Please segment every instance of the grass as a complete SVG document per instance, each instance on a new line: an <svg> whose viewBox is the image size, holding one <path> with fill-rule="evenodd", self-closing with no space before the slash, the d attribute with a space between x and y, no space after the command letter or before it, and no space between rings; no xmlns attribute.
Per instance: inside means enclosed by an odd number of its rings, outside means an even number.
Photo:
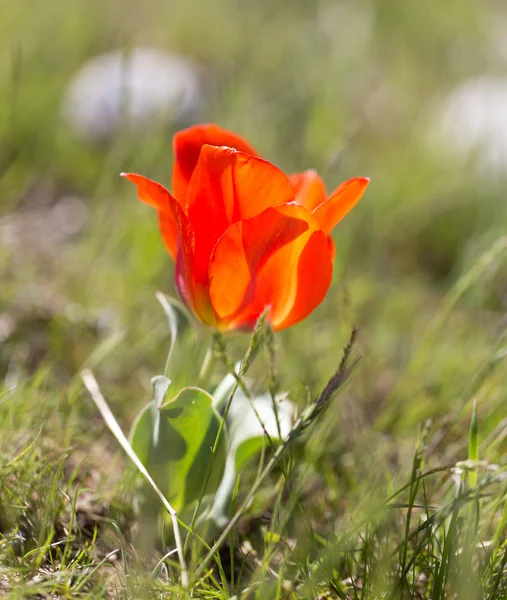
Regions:
<svg viewBox="0 0 507 600"><path fill-rule="evenodd" d="M177 556L164 546L148 547L131 505L140 478L99 416L80 379L81 370L91 368L124 432L149 399L151 376L163 373L169 344L168 326L154 292L173 293L171 264L159 238L155 219L117 175L122 171L138 171L169 184L171 126L141 133L124 130L109 142L95 145L76 139L60 117L61 97L71 74L89 57L112 48L150 45L187 55L199 65L207 88L201 117L242 132L266 157L289 172L314 166L325 177L329 190L349 176L368 175L373 181L364 199L336 231L337 256L333 286L326 300L307 321L274 337L276 374L267 352L260 352L250 369L261 390L275 385L288 392L304 417L305 407L317 401L337 367L354 324L359 331L353 354L361 358L345 383L297 439L291 439L272 468L262 474L255 463L241 475L235 505L244 509L206 564L206 549L193 542L187 555L192 598L324 599L329 598L503 599L507 594L506 357L505 282L505 175L483 173L471 157L461 160L427 144L434 106L456 83L481 73L495 73L500 66L487 29L499 8L474 0L415 6L392 0L339 3L334 0L184 3L81 0L38 3L21 0L4 4L0 26L0 596L8 598L185 598ZM209 334L198 327L198 345L176 344L172 359L177 387L196 383ZM71 213L77 227L68 234L60 233L55 206L67 197L79 198ZM247 335L226 340L229 362L241 359L248 347ZM247 507L243 504L251 489L256 491ZM220 363L216 378L227 371Z"/></svg>

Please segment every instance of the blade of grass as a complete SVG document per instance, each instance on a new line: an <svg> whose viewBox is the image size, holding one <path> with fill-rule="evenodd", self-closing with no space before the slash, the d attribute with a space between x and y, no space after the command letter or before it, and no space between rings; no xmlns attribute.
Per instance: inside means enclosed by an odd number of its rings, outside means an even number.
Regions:
<svg viewBox="0 0 507 600"><path fill-rule="evenodd" d="M469 461L478 463L479 457L478 429L477 408L476 400L474 398L473 408L470 426L468 457ZM468 472L468 484L471 489L477 485L477 478L478 474L476 469L470 469Z"/></svg>
<svg viewBox="0 0 507 600"><path fill-rule="evenodd" d="M471 463L476 465L468 471L468 485L470 489L475 488L477 484L478 478L479 444L477 406L477 402L474 398L473 408L470 426L469 439L468 458ZM474 545L474 540L479 526L480 516L480 507L479 494L475 494L470 506L469 513L468 539L467 548L470 553L469 560L471 568L472 558L472 554L471 550Z"/></svg>
<svg viewBox="0 0 507 600"><path fill-rule="evenodd" d="M432 594L432 600L440 600L443 596L443 591L450 572L450 562L455 552L458 533L458 528L459 506L455 506L453 511L448 529L445 535L444 547L440 563L436 570L436 574L434 580Z"/></svg>

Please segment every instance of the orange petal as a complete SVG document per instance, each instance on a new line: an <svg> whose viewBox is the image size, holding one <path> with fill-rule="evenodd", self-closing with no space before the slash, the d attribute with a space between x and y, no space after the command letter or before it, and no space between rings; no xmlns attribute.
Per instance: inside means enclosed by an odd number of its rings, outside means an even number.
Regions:
<svg viewBox="0 0 507 600"><path fill-rule="evenodd" d="M360 177L351 179L342 183L331 195L328 199L315 209L313 213L323 231L330 233L337 224L359 201L364 193L366 188L370 182L369 178Z"/></svg>
<svg viewBox="0 0 507 600"><path fill-rule="evenodd" d="M329 236L322 231L314 231L300 253L297 264L297 279L293 285L294 289L291 309L274 316L271 324L276 331L289 327L306 318L324 299L332 280L334 249L330 244ZM278 264L275 269L283 269L283 264Z"/></svg>
<svg viewBox="0 0 507 600"><path fill-rule="evenodd" d="M327 195L324 183L315 170L311 169L304 172L290 175L289 178L296 195L296 201L305 206L311 212L326 200Z"/></svg>
<svg viewBox="0 0 507 600"><path fill-rule="evenodd" d="M178 226L174 214L172 203L179 204L164 186L141 175L133 173L122 173L121 175L136 185L139 199L159 210L159 220L162 237L169 252L174 260L177 250L179 234L178 233Z"/></svg>
<svg viewBox="0 0 507 600"><path fill-rule="evenodd" d="M254 148L245 140L238 135L213 124L202 124L190 127L175 134L173 141L174 162L172 183L174 195L186 206L186 199L187 189L193 172L197 163L202 146L206 144L217 146L228 146L255 156L258 155Z"/></svg>
<svg viewBox="0 0 507 600"><path fill-rule="evenodd" d="M203 282L196 279L195 258L195 233L185 212L178 201L163 186L140 175L134 174L121 174L137 186L140 199L158 209L160 228L165 242L171 255L175 260L175 276L176 286L184 302L206 325L215 325L214 313L210 303L207 279Z"/></svg>
<svg viewBox="0 0 507 600"><path fill-rule="evenodd" d="M327 235L317 230L317 225L309 212L303 207L293 203L275 208L269 208L256 217L232 224L215 247L210 264L210 298L217 317L218 326L225 329L251 328L267 306L271 307L269 317L275 330L287 327L306 317L323 299L330 285L332 274L332 258Z"/></svg>
<svg viewBox="0 0 507 600"><path fill-rule="evenodd" d="M208 280L208 270L211 254L218 240L232 223L253 217L269 207L283 204L293 201L294 193L286 175L267 161L229 148L206 145L202 148L199 160L190 183L188 195L188 215L195 233L196 245L196 278L203 283Z"/></svg>
<svg viewBox="0 0 507 600"><path fill-rule="evenodd" d="M216 322L209 296L208 281L202 281L197 278L195 247L196 249L195 233L187 216L179 204L175 202L173 207L174 215L178 228L180 241L176 257L175 272L175 280L177 288L183 300L199 319L207 325L214 326ZM164 213L160 213L161 222L165 217Z"/></svg>

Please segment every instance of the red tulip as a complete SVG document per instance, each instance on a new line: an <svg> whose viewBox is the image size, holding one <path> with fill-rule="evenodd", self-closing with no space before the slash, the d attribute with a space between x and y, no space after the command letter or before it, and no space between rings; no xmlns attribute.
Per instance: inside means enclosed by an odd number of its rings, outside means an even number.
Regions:
<svg viewBox="0 0 507 600"><path fill-rule="evenodd" d="M254 149L240 137L215 125L198 125L177 133L174 138L173 194L160 184L136 174L121 174L136 185L141 200L157 208L162 235L169 252L176 262L176 284L184 301L205 324L224 330L252 328L260 314L269 306L269 319L274 329L281 330L307 317L323 300L331 283L334 248L330 232L361 198L369 182L368 178L355 178L342 183L328 198L323 182L314 171L287 176L275 166L259 157Z"/></svg>

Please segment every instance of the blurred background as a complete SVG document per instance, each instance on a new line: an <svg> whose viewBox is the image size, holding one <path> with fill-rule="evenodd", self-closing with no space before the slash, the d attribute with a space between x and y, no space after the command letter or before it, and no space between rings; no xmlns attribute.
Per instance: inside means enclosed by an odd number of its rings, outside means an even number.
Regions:
<svg viewBox="0 0 507 600"><path fill-rule="evenodd" d="M335 367L353 323L359 327L362 359L343 405L326 427L342 431L338 446L359 435L378 437L390 433L412 440L422 419L447 415L460 429L468 426L469 389L474 375L491 357L505 326L506 269L497 260L504 246L494 246L487 265L454 303L455 285L505 231L507 211L505 196L507 143L507 6L501 1L463 0L423 3L394 0L235 0L203 1L57 0L3 0L0 34L0 375L7 391L24 384L23 410L13 411L3 434L28 435L48 417L67 441L89 434L92 409L82 399L76 375L90 357L117 413L127 425L149 396L151 375L162 371L168 339L165 318L154 297L156 289L174 295L171 261L159 236L155 214L136 200L133 188L118 176L121 171L138 171L169 186L172 166L171 137L176 130L196 122L213 121L246 137L263 156L289 173L315 167L325 179L329 192L346 178L365 174L373 180L363 200L335 231L337 254L333 287L325 301L307 321L278 336L281 381L301 400L324 383ZM485 429L493 429L501 416L502 375L497 373L485 396ZM232 342L244 347L246 337Z"/></svg>

